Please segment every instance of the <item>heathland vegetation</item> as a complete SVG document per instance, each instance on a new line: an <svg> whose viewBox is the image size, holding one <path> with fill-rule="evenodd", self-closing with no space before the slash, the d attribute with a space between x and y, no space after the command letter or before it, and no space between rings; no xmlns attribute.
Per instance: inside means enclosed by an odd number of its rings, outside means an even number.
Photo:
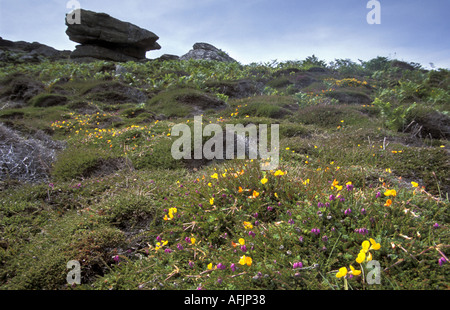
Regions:
<svg viewBox="0 0 450 310"><path fill-rule="evenodd" d="M0 67L0 288L5 289L280 289L357 290L390 289L408 290L413 289L449 289L449 200L450 74L447 69L425 70L418 64L380 57L359 63L344 59L328 63L312 56L300 61L243 64L200 60L177 60L116 63L105 61L78 63L60 60L29 63L9 55ZM175 160L171 155L171 129L176 123L192 124L194 115L202 115L204 124L280 124L280 166L272 171L261 170L260 160ZM69 285L66 278L70 259L81 264L81 285ZM378 272L380 282L370 278Z"/></svg>

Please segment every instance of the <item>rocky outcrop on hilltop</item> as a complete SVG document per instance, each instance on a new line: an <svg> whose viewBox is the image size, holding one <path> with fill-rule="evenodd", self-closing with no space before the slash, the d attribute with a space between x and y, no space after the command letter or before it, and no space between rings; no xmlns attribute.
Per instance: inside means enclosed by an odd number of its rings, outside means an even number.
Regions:
<svg viewBox="0 0 450 310"><path fill-rule="evenodd" d="M186 54L180 57L181 60L187 60L191 59L200 60L212 60L226 62L233 62L237 61L232 58L225 52L208 43L195 43L192 50L191 50Z"/></svg>
<svg viewBox="0 0 450 310"><path fill-rule="evenodd" d="M71 41L80 43L70 55L71 59L78 58L91 58L123 62L128 61L137 61L146 58L146 52L152 50L158 50L162 47L156 42L159 38L157 35L150 31L141 28L133 24L116 19L105 13L98 13L87 10L80 9L80 23L69 24L66 19L67 28L66 33Z"/></svg>
<svg viewBox="0 0 450 310"><path fill-rule="evenodd" d="M47 59L55 60L60 59L65 59L69 57L71 51L61 51L49 46L36 42L14 41L6 40L0 37L0 61L6 62L10 61L25 62L38 62Z"/></svg>

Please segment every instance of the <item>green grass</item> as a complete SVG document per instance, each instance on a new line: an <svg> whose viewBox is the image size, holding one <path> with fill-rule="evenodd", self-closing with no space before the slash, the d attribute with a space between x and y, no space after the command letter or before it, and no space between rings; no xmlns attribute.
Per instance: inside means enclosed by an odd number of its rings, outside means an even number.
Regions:
<svg viewBox="0 0 450 310"><path fill-rule="evenodd" d="M304 94L312 91L310 101L286 90L308 68L322 64L314 57L305 62L241 65L199 61L126 63L126 84L150 96L146 102L134 103L103 97L89 97L89 90L125 83L113 74L113 65L103 62L75 65L63 62L1 67L0 76L6 88L16 72L22 72L21 79L37 79L48 88L23 106L0 106L0 121L25 135L41 130L68 145L57 154L48 183L23 184L11 179L0 180L0 289L111 290L193 290L198 288L227 290L344 290L344 279L335 277L341 267L352 267L364 273L345 279L350 290L448 290L449 263L438 264L449 255L449 143L445 137L421 137L399 127L387 126L394 121L403 124L414 120L423 124L438 123L444 126L448 112L443 101L449 90L445 88L448 72L407 74L386 65L381 72L379 60L360 65L335 66L325 74L312 72L306 74L317 81L305 88L298 84ZM228 124L280 124L280 165L272 171L261 170L261 160L233 160L192 163L174 160L171 154L173 125L183 123L193 128L193 115L203 114L203 125L218 124L223 128ZM345 96L369 96L371 101L404 105L395 82L403 79L402 75L421 87L421 95L409 113L389 114L384 105L349 103ZM218 103L216 85L232 85L243 77L259 84L265 80L278 94L262 94ZM355 262L364 241L372 239L381 246L369 252L381 268L381 284L368 284L368 262ZM67 285L67 264L71 259L81 262L81 285ZM66 105L43 107L39 104L63 89L67 100ZM330 91L328 77L348 84ZM363 80L384 90L375 92L360 85ZM243 255L251 258L251 264L241 264ZM396 196L386 196L391 189L396 191ZM404 92L414 85L402 85Z"/></svg>
<svg viewBox="0 0 450 310"><path fill-rule="evenodd" d="M207 94L196 89L186 88L181 88L179 89L171 89L161 92L154 97L147 103L147 107L154 113L161 113L168 117L187 117L196 111L195 107L201 111L213 108L212 104L215 104L218 100Z"/></svg>

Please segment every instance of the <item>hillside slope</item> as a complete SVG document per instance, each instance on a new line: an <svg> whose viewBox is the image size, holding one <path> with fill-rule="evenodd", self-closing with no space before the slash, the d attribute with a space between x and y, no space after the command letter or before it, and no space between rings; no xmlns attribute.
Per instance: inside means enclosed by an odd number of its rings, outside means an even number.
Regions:
<svg viewBox="0 0 450 310"><path fill-rule="evenodd" d="M356 290L385 289L449 289L449 202L450 72L443 69L428 71L415 64L380 57L358 64L346 59L327 64L313 56L301 61L243 64L198 60L173 60L118 63L103 61L76 64L66 60L47 60L31 63L7 54L0 66L0 288L5 289L230 289L342 289L346 286ZM208 124L279 125L280 166L270 171L261 170L260 159L209 160L205 159L175 160L170 151L177 138L170 134L174 124L185 124L193 128L194 117L202 115L203 126ZM81 263L81 285L67 284L67 263L70 259ZM381 284L370 282L367 268L370 260L380 263Z"/></svg>

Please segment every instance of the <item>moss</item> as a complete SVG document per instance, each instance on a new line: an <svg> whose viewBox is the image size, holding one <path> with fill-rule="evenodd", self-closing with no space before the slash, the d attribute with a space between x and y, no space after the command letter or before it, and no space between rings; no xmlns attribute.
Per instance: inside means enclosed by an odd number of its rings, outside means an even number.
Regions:
<svg viewBox="0 0 450 310"><path fill-rule="evenodd" d="M341 103L362 104L369 104L373 101L372 100L367 94L361 91L354 90L350 89L338 89L340 90L329 91L325 93L325 95L331 98L336 99Z"/></svg>
<svg viewBox="0 0 450 310"><path fill-rule="evenodd" d="M80 180L82 178L87 178L96 174L104 162L109 160L112 157L104 152L104 151L90 147L71 146L58 155L55 163L52 169L52 176L55 180L60 181Z"/></svg>
<svg viewBox="0 0 450 310"><path fill-rule="evenodd" d="M298 111L292 118L299 122L309 125L316 125L325 128L337 128L338 126L349 125L362 125L366 126L369 122L368 116L363 114L358 111L347 106L313 106L304 108ZM340 121L344 121L343 123Z"/></svg>
<svg viewBox="0 0 450 310"><path fill-rule="evenodd" d="M100 85L104 85L106 81L94 80L71 80L60 87L66 91L71 92L71 94L81 96L79 95L84 95L86 94L95 87Z"/></svg>
<svg viewBox="0 0 450 310"><path fill-rule="evenodd" d="M131 230L137 230L136 226L140 228L153 229L160 223L163 216L161 209L155 200L149 197L142 196L138 196L128 193L123 193L115 196L106 203L106 209L107 207L106 215L107 219L114 225L122 229Z"/></svg>
<svg viewBox="0 0 450 310"><path fill-rule="evenodd" d="M29 104L36 107L49 107L67 104L68 100L66 96L54 94L42 93L30 99Z"/></svg>
<svg viewBox="0 0 450 310"><path fill-rule="evenodd" d="M5 119L23 119L23 118L25 114L24 112L20 110L14 109L15 110L10 110L0 111L0 118Z"/></svg>
<svg viewBox="0 0 450 310"><path fill-rule="evenodd" d="M182 162L174 159L171 153L172 139L167 138L163 138L154 145L149 148L142 156L137 156L132 158L133 163L136 169L148 169L152 170L159 169L177 169L183 167Z"/></svg>
<svg viewBox="0 0 450 310"><path fill-rule="evenodd" d="M178 89L162 91L158 94L149 101L148 100L147 106L150 110L156 113L161 113L168 117L185 117L194 113L201 114L202 111L210 109L216 109L225 107L225 103L222 101L196 89L186 88L182 88Z"/></svg>
<svg viewBox="0 0 450 310"><path fill-rule="evenodd" d="M287 137L304 136L308 134L309 134L309 130L303 125L301 124L291 123L283 122L285 123L281 123L279 128L280 138Z"/></svg>
<svg viewBox="0 0 450 310"><path fill-rule="evenodd" d="M19 73L14 73L16 74L11 74L5 77L0 81L0 85L4 85L4 87L0 89L0 98L6 98L7 100L18 101L28 101L33 97L44 91L45 88L43 83L37 81L32 77Z"/></svg>
<svg viewBox="0 0 450 310"><path fill-rule="evenodd" d="M286 77L280 77L275 79L274 79L268 82L267 85L273 88L282 88L287 86L293 83Z"/></svg>
<svg viewBox="0 0 450 310"><path fill-rule="evenodd" d="M248 98L237 100L230 102L231 108L226 111L229 116L228 112L233 113L236 108L238 108L240 117L248 116L257 117L264 117L276 119L281 119L289 115L294 111L298 109L298 106L295 101L291 96L265 95L261 96L256 96Z"/></svg>
<svg viewBox="0 0 450 310"><path fill-rule="evenodd" d="M129 108L122 111L121 114L123 116L127 118L135 118L139 116L141 114L146 112L146 110L142 108L136 108L132 107L134 108Z"/></svg>

